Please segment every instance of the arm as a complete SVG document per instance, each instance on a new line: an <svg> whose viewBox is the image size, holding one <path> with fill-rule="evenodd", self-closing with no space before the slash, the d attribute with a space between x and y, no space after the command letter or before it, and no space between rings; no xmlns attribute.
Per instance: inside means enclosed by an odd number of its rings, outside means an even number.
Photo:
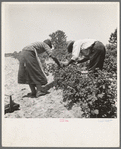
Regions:
<svg viewBox="0 0 121 149"><path fill-rule="evenodd" d="M37 53L36 49L34 49L36 57L36 58L41 69L44 75L46 76L44 71L40 60Z"/></svg>
<svg viewBox="0 0 121 149"><path fill-rule="evenodd" d="M78 44L74 44L73 47L72 53L72 57L70 61L64 62L60 62L64 65L62 66L67 66L73 63L78 59L80 51L80 45Z"/></svg>
<svg viewBox="0 0 121 149"><path fill-rule="evenodd" d="M75 63L75 61L71 59L70 61L65 62L61 62L63 66L67 66L73 63L74 61Z"/></svg>
<svg viewBox="0 0 121 149"><path fill-rule="evenodd" d="M44 44L44 47L46 52L49 56L50 57L51 57L58 66L61 67L60 63L56 57L52 56L52 50L48 45Z"/></svg>
<svg viewBox="0 0 121 149"><path fill-rule="evenodd" d="M46 52L49 56L50 57L52 57L52 51L50 47L45 43L43 43L43 46Z"/></svg>
<svg viewBox="0 0 121 149"><path fill-rule="evenodd" d="M72 59L70 61L66 62L60 62L65 66L67 66L73 63L74 62L76 61ZM87 61L88 60L90 59L84 57L83 59L77 61L77 63L82 63Z"/></svg>
<svg viewBox="0 0 121 149"><path fill-rule="evenodd" d="M72 59L68 62L67 66L75 62L76 61Z"/></svg>
<svg viewBox="0 0 121 149"><path fill-rule="evenodd" d="M84 58L80 60L79 59L77 63L82 63L87 61L88 60L90 59L85 57Z"/></svg>

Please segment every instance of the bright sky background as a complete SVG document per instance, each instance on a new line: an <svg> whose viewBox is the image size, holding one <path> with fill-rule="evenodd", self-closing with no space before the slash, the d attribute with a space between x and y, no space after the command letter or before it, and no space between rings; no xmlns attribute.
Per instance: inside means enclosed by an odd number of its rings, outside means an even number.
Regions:
<svg viewBox="0 0 121 149"><path fill-rule="evenodd" d="M98 2L94 2L86 3L88 2L72 3L58 3L60 2L52 3L47 3L37 2L39 3L31 2L24 2L20 3L16 2L3 2L2 9L2 16L3 46L6 53L17 51L21 51L23 47L31 43L38 41L42 41L48 38L50 34L58 30L61 30L65 32L67 36L67 40L75 40L87 38L92 38L97 39L101 41L105 44L107 44L111 33L117 28L119 27L119 9L118 11L119 6L118 2L107 2L109 3L103 2L104 3Z"/></svg>

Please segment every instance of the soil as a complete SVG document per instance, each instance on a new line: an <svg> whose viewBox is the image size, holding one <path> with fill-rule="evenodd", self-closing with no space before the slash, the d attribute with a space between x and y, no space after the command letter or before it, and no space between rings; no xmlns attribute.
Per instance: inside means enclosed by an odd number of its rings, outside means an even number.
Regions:
<svg viewBox="0 0 121 149"><path fill-rule="evenodd" d="M49 94L35 98L25 97L29 92L30 94L30 90L28 86L29 85L21 85L17 83L17 77L19 65L19 61L17 59L10 57L5 57L5 84L4 82L5 91L4 106L10 102L10 95L12 95L12 99L15 103L20 104L20 108L19 109L14 111L14 112L4 114L5 118L81 118L82 113L80 107L76 105L70 110L67 109L65 105L67 104L64 102L63 101L63 91L61 90L55 90L55 88L54 86L49 89ZM53 82L53 78L52 74L49 74L49 76L47 76L48 82L49 83Z"/></svg>

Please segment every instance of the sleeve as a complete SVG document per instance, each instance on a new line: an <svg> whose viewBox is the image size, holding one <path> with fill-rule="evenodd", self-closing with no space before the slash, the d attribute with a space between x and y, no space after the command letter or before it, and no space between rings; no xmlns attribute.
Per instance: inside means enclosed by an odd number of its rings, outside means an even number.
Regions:
<svg viewBox="0 0 121 149"><path fill-rule="evenodd" d="M51 56L52 55L52 51L50 47L45 43L43 43L43 46L48 55Z"/></svg>
<svg viewBox="0 0 121 149"><path fill-rule="evenodd" d="M72 54L72 58L70 59L74 60L77 60L80 55L80 45L78 44L74 44L73 47Z"/></svg>

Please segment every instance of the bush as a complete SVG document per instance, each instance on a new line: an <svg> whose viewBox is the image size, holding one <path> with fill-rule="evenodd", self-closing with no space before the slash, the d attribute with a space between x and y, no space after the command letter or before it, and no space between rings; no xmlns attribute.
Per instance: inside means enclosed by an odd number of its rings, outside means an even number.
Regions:
<svg viewBox="0 0 121 149"><path fill-rule="evenodd" d="M49 59L48 54L44 53L40 56L41 63L42 61L43 68L47 76L49 73L53 73L54 79L56 83L56 89L62 89L63 91L63 102L67 102L66 107L70 110L74 104L76 104L80 106L82 111L83 111L83 115L79 117L94 118L116 118L117 116L117 105L116 107L117 99L117 50L116 46L109 45L107 48L103 69L102 71L98 70L97 71L96 73L85 73L85 74L82 72L85 68L88 63L76 64L69 65L68 67L60 68L54 63L49 63L48 65L45 61ZM67 54L67 52L65 48L61 49L57 49L53 50L53 56L54 56L60 61L65 61L66 59L70 60L71 56L71 55ZM14 57L19 59L19 55L15 54L14 52Z"/></svg>
<svg viewBox="0 0 121 149"><path fill-rule="evenodd" d="M82 72L84 64L77 64L79 65L74 64L70 65L67 67L62 68L58 68L57 65L53 64L49 64L48 67L48 71L54 74L54 79L56 82L56 89L62 89L63 91L63 99L64 103L66 101L67 103L66 108L71 109L74 104L79 104L83 112L83 117L96 118L112 118L117 117L117 110L116 106L117 98L116 100L117 94L117 66L116 55L116 51L111 52L113 51L108 50L106 54L104 65L104 69L102 71L98 70L95 74L93 73L83 74ZM66 58L70 59L70 56L62 54L62 50L60 55L59 60L65 60ZM56 51L55 55L58 53L59 56L59 51Z"/></svg>

